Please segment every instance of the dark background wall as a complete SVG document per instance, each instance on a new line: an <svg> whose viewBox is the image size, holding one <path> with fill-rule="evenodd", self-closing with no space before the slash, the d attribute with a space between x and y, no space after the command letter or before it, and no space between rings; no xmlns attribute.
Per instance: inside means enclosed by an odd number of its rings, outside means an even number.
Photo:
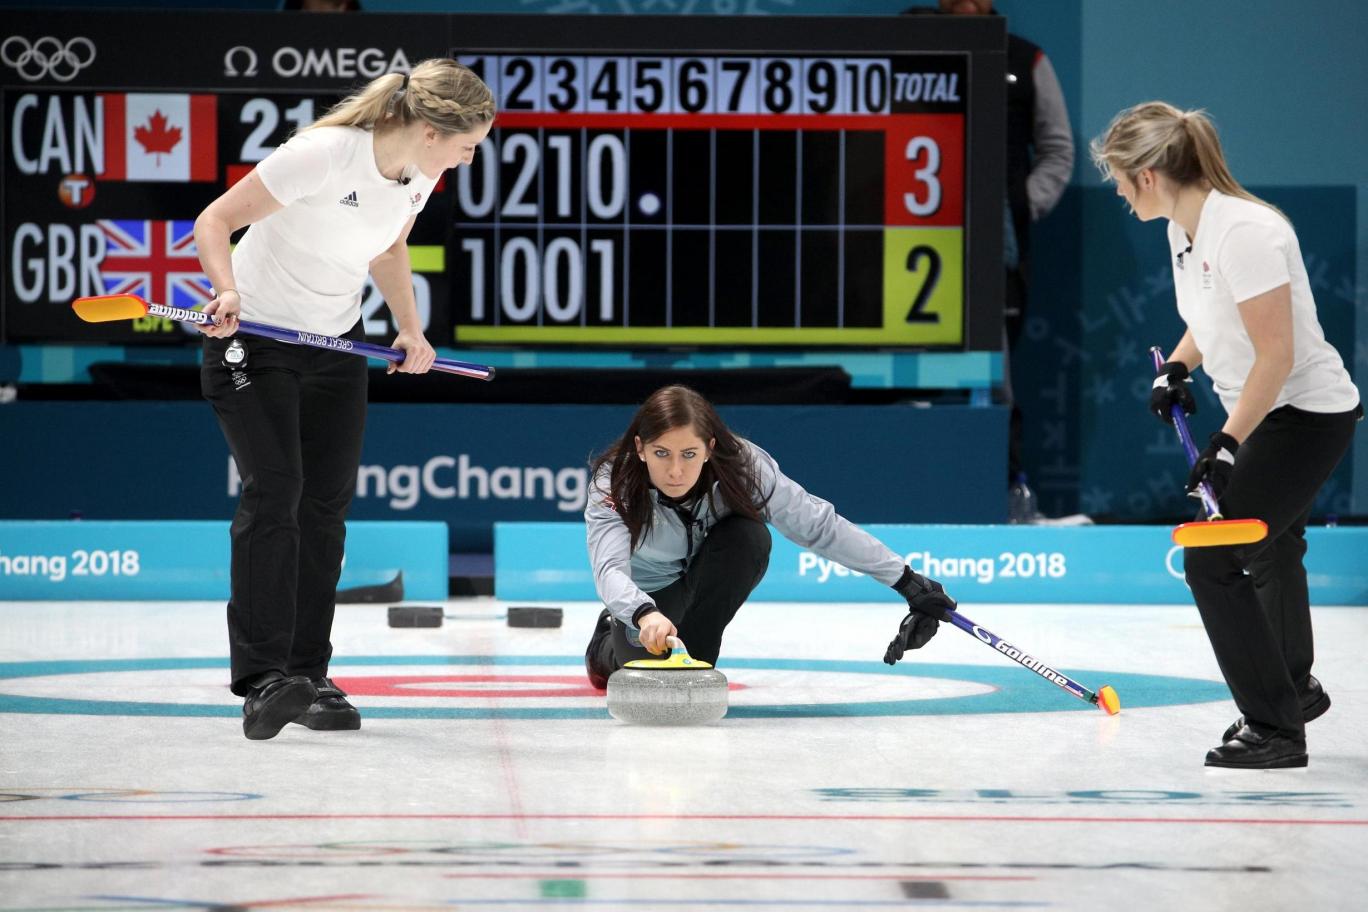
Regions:
<svg viewBox="0 0 1368 912"><path fill-rule="evenodd" d="M1081 0L999 0L1010 29L1044 47L1062 82L1078 151L1073 179L1058 208L1035 228L1036 263L1029 318L1015 376L1026 420L1026 463L1047 513L1081 512L1134 521L1169 516L1186 509L1177 484L1186 471L1175 441L1143 412L1149 345L1173 346L1182 331L1173 304L1162 226L1133 220L1087 161L1086 145L1119 109L1144 99L1161 98L1183 107L1206 107L1221 130L1233 172L1247 187L1283 208L1296 223L1326 332L1345 357L1361 389L1368 385L1368 131L1362 112L1368 62L1361 43L1368 30L1368 5L1354 0L1330 0L1312 5L1286 0L1199 3L1171 0L1085 3ZM645 14L892 14L906 4L876 0L548 0L440 2L365 0L367 12L412 11ZM1360 433L1352 455L1326 489L1316 512L1368 515L1368 435ZM1220 408L1202 377L1194 431L1200 438L1218 425ZM271 9L276 2L180 3L174 5ZM0 6L34 6L0 0Z"/></svg>

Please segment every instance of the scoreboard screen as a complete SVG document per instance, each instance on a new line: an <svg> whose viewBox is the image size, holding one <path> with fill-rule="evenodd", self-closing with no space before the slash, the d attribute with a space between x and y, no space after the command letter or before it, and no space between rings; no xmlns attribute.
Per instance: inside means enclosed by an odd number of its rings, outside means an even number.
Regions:
<svg viewBox="0 0 1368 912"><path fill-rule="evenodd" d="M138 13L91 11L76 28L40 12L18 12L0 87L5 122L3 226L7 261L0 305L0 341L193 342L197 336L162 320L92 326L74 321L67 306L74 295L131 291L162 303L194 307L209 296L191 233L197 213L295 131L371 78L444 53L466 62L491 85L500 113L471 165L446 173L409 236L419 311L433 345L616 348L913 348L996 351L1000 343L1004 188L1005 30L997 17L558 16L378 15L327 17L245 13L164 12L150 31ZM367 338L388 343L394 331L378 292L367 287L360 304ZM197 47L194 55L165 55L167 42Z"/></svg>
<svg viewBox="0 0 1368 912"><path fill-rule="evenodd" d="M855 56L509 54L462 57L487 79L502 107L495 128L473 164L455 174L453 285L456 338L470 342L559 342L712 345L963 345L967 54Z"/></svg>

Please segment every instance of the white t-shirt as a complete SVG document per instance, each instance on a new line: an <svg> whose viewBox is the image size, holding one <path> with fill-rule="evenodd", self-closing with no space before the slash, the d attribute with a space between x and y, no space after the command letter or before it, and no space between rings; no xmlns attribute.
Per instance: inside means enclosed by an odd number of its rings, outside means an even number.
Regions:
<svg viewBox="0 0 1368 912"><path fill-rule="evenodd" d="M1228 413L1234 408L1256 357L1237 304L1284 285L1290 285L1293 332L1294 365L1273 407L1289 405L1311 412L1334 413L1352 410L1360 398L1337 350L1325 340L1295 231L1285 219L1267 206L1241 198L1210 191L1200 214L1196 239L1190 243L1183 228L1170 220L1167 233L1173 257L1178 309L1202 355L1202 365Z"/></svg>
<svg viewBox="0 0 1368 912"><path fill-rule="evenodd" d="M234 277L242 302L242 318L327 335L341 335L360 319L360 298L368 273L369 262L394 243L409 218L422 210L436 182L414 167L407 184L382 176L375 163L372 132L356 127L321 127L297 134L256 166L256 172L268 192L284 207L249 228L233 252Z"/></svg>

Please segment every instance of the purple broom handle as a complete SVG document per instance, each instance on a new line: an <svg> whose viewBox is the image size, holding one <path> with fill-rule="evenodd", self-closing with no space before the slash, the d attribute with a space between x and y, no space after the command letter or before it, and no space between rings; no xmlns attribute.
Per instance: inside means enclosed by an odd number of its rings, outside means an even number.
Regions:
<svg viewBox="0 0 1368 912"><path fill-rule="evenodd" d="M399 364L405 360L405 353L401 350L366 342L312 333L244 320L238 320L239 331L284 342L363 355ZM491 380L495 371L492 367L452 359L436 358L431 369L484 380ZM213 324L213 316L197 311L149 303L147 309L148 314L201 325Z"/></svg>
<svg viewBox="0 0 1368 912"><path fill-rule="evenodd" d="M1184 448L1189 466L1195 465L1199 455L1190 433L1182 407L1176 403L1172 403L1171 410L1174 427ZM1199 483L1199 494L1204 508L1210 518L1219 518L1221 514L1219 505L1210 486L1205 480ZM1156 346L1150 349L1156 374L1165 362L1165 358L1160 348Z"/></svg>

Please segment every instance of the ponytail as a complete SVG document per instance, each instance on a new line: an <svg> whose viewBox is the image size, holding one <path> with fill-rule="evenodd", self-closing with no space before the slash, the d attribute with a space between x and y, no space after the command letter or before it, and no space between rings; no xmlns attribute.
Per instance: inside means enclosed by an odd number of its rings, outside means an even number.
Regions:
<svg viewBox="0 0 1368 912"><path fill-rule="evenodd" d="M1215 189L1228 196L1239 197L1268 207L1289 221L1284 213L1275 206L1249 192L1234 177L1227 165L1216 129L1205 111L1200 109L1186 112L1182 115L1183 125L1189 137L1198 168L1204 180Z"/></svg>
<svg viewBox="0 0 1368 912"><path fill-rule="evenodd" d="M1140 172L1148 168L1164 175L1181 187L1205 184L1228 196L1239 197L1265 206L1287 219L1278 208L1252 194L1237 182L1229 170L1215 127L1204 110L1182 111L1164 102L1154 101L1139 104L1119 113L1103 134L1090 142L1090 155L1106 180L1114 180L1116 174L1122 174L1133 182Z"/></svg>
<svg viewBox="0 0 1368 912"><path fill-rule="evenodd" d="M343 99L304 130L334 126L354 126L372 130L384 120L394 107L402 86L408 78L402 73L391 73L376 78L361 90Z"/></svg>

